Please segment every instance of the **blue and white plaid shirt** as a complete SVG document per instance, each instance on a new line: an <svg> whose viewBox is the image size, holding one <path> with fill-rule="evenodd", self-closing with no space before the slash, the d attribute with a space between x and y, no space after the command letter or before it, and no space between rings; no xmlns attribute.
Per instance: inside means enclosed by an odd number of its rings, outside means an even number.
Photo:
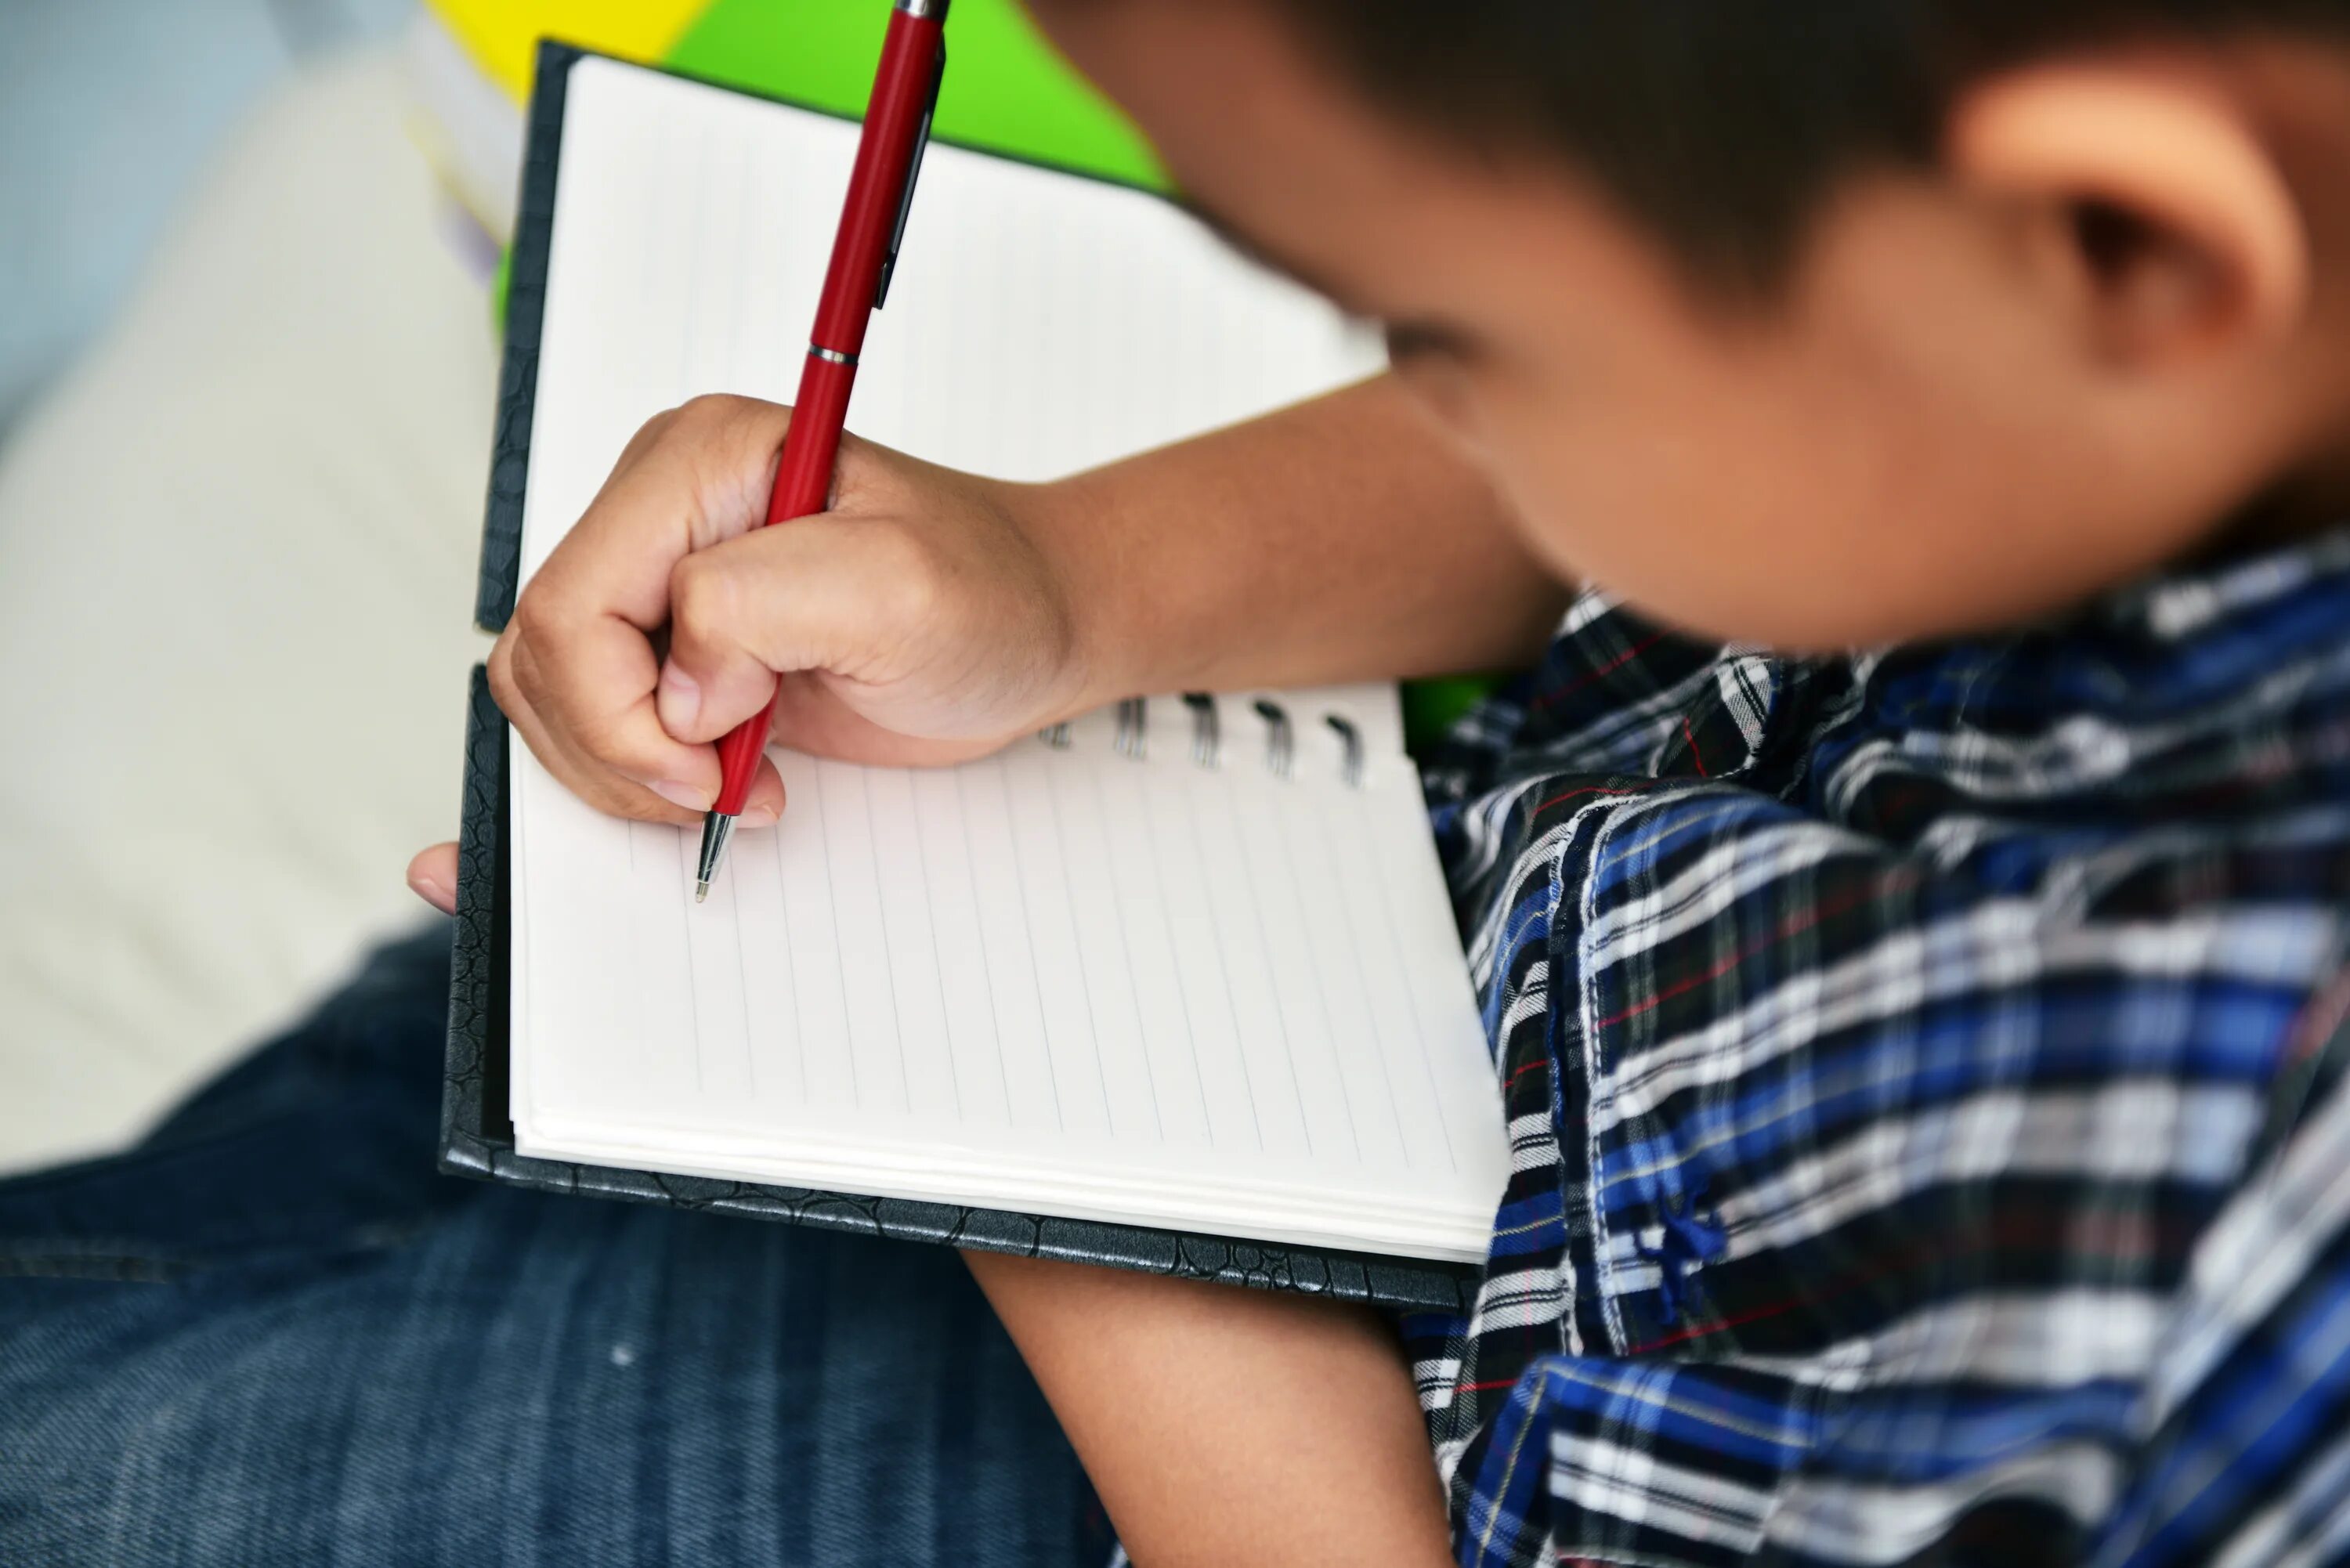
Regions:
<svg viewBox="0 0 2350 1568"><path fill-rule="evenodd" d="M1596 595L1575 606L1544 666L1469 720L1430 783L1508 1106L1515 1164L1473 1315L1407 1319L1405 1332L1452 1502L1461 1563L2291 1564L2350 1561L2350 1052L2338 1027L2350 877L2350 532L2159 579L2038 630L1846 659L1794 659L1674 638Z"/></svg>

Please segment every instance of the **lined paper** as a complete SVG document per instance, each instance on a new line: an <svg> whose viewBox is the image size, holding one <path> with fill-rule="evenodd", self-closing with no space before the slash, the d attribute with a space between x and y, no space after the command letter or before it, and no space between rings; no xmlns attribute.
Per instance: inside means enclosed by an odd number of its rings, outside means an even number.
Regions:
<svg viewBox="0 0 2350 1568"><path fill-rule="evenodd" d="M1296 756L1282 777L1253 692L1217 698L1217 765L1192 755L1194 714L1174 697L1148 701L1140 755L1121 754L1107 714L952 770L873 770L775 749L789 805L774 832L741 834L706 905L691 903L692 836L598 815L514 746L513 1118L525 1153L1439 1258L1482 1258L1508 1164L1499 1100L1390 688L1269 694L1291 718ZM898 280L868 341L851 428L935 461L1019 479L1062 473L1295 400L1377 367L1361 333L1314 298L1233 257L1185 215L1156 199L943 147L929 157ZM543 562L641 421L702 389L788 396L830 234L794 230L786 214L837 207L855 128L606 61L582 60L570 79L525 516L524 571ZM1364 776L1347 783L1333 713L1363 736Z"/></svg>

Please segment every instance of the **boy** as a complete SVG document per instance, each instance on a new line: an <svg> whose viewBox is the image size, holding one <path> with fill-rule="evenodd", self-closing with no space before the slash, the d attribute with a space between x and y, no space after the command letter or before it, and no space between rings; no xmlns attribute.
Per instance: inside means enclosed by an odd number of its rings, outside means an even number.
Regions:
<svg viewBox="0 0 2350 1568"><path fill-rule="evenodd" d="M785 412L708 400L653 421L523 599L492 663L502 707L552 770L608 810L690 825L717 782L710 743L785 680L778 728L796 745L865 759L952 758L1119 694L1533 664L1464 729L1431 780L1517 1155L1475 1314L1401 1326L1308 1303L974 1254L970 1260L1139 1563L1232 1563L2303 1562L2350 1558L2350 1186L2341 908L2350 877L2350 12L2315 0L1592 5L1549 0L1039 0L1039 20L1149 132L1184 188L1242 242L1388 327L1395 377L1057 485L1004 486L853 447L832 515L752 533ZM445 905L453 862L432 851L411 877ZM753 811L788 809L769 773Z"/></svg>

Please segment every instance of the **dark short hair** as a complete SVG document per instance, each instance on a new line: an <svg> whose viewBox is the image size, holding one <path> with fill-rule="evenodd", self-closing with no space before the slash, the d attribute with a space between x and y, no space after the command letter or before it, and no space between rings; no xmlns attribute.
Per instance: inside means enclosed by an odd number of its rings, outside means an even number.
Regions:
<svg viewBox="0 0 2350 1568"><path fill-rule="evenodd" d="M1783 275L1825 196L1842 181L1867 170L1929 167L1955 91L1981 73L2064 47L2133 36L2199 38L2258 28L2314 30L2344 36L2350 0L1253 0L1287 21L1381 104L1478 147L1513 150L1531 146L1564 154L1706 280L1765 290Z"/></svg>

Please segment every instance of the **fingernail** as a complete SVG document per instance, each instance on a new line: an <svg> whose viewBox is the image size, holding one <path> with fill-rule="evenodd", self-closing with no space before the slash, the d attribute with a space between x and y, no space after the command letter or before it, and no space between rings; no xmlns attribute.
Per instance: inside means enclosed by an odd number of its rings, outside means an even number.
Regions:
<svg viewBox="0 0 2350 1568"><path fill-rule="evenodd" d="M665 664L660 680L661 690L659 703L664 726L675 734L691 728L698 713L702 701L698 684L672 660Z"/></svg>
<svg viewBox="0 0 2350 1568"><path fill-rule="evenodd" d="M690 811L705 812L710 808L713 798L709 792L690 784L672 781L660 781L648 785L653 792L672 804Z"/></svg>
<svg viewBox="0 0 2350 1568"><path fill-rule="evenodd" d="M778 814L772 805L762 802L746 805L739 819L739 826L748 829L757 829L771 826L778 820Z"/></svg>
<svg viewBox="0 0 2350 1568"><path fill-rule="evenodd" d="M454 894L441 883L439 879L421 874L411 873L407 879L411 890L426 901L444 912L452 910L454 903Z"/></svg>

